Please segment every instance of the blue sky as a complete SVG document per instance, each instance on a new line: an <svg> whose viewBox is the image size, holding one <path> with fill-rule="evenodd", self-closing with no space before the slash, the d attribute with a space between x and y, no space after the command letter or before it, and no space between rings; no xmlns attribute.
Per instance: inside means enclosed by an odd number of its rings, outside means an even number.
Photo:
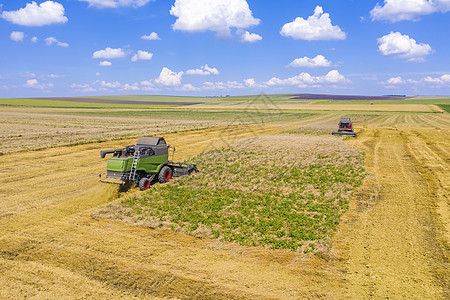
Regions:
<svg viewBox="0 0 450 300"><path fill-rule="evenodd" d="M394 94L419 95L450 95L450 33L450 0L402 0L360 1L353 0L329 1L181 0L68 0L42 1L0 0L0 56L0 97L86 96L93 95L150 94L185 95L230 95L266 93L319 93L375 95Z"/></svg>

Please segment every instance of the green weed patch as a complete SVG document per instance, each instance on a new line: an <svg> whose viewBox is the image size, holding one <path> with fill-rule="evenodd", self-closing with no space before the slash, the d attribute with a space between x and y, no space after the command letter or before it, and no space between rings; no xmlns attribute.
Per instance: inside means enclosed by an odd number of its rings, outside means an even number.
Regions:
<svg viewBox="0 0 450 300"><path fill-rule="evenodd" d="M198 155L193 161L199 167L200 172L189 176L178 178L171 183L162 185L156 184L144 194L123 199L122 204L132 209L134 221L146 223L152 227L161 227L175 230L201 237L213 238L228 242L234 242L248 246L260 246L275 249L289 249L294 251L315 252L331 237L336 229L342 215L348 208L349 196L354 189L362 184L365 172L363 168L363 154L344 145L341 140L330 137L282 135L255 138L238 145Z"/></svg>
<svg viewBox="0 0 450 300"><path fill-rule="evenodd" d="M135 109L142 108L140 109L153 108L159 108L176 107L173 105L148 105L125 104L103 103L91 103L85 102L67 101L63 101L40 99L8 99L0 98L0 106L23 107L35 107L58 108L63 108L70 109L68 108L89 109L101 109L105 108L116 109Z"/></svg>
<svg viewBox="0 0 450 300"><path fill-rule="evenodd" d="M446 111L450 113L450 104L439 104L437 105Z"/></svg>

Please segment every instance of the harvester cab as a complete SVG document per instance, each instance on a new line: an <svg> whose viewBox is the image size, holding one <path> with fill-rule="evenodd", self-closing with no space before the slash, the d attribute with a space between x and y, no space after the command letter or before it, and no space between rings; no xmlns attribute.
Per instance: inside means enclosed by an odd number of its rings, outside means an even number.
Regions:
<svg viewBox="0 0 450 300"><path fill-rule="evenodd" d="M174 176L180 176L187 175L197 170L196 165L190 164L175 163L169 160L169 148L172 148L172 159L175 149L165 142L164 137L140 137L136 145L129 145L124 148L100 151L101 158L105 158L108 153L113 155L107 159L107 169L105 173L98 174L102 182L124 184L128 182L134 182L138 184L141 190L146 190L156 181L163 183L167 182Z"/></svg>
<svg viewBox="0 0 450 300"><path fill-rule="evenodd" d="M338 135L351 136L356 137L357 135L354 131L353 124L350 118L340 118L340 121L338 125L339 126L337 132L332 132L332 135Z"/></svg>

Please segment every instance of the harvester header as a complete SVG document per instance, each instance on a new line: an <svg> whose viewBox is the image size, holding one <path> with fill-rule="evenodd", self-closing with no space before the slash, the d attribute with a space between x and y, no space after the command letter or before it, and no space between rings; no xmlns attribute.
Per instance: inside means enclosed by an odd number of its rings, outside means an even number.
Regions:
<svg viewBox="0 0 450 300"><path fill-rule="evenodd" d="M332 135L336 135L351 136L356 137L357 135L354 131L353 124L350 118L340 118L340 122L338 124L338 131L336 132L332 132Z"/></svg>

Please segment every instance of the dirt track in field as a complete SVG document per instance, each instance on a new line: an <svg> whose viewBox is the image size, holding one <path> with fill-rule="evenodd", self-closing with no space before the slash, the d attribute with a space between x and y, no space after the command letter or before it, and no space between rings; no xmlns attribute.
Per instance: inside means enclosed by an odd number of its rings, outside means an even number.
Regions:
<svg viewBox="0 0 450 300"><path fill-rule="evenodd" d="M447 114L436 116L407 115L379 117L376 123L371 120L363 126L357 139L345 141L367 153L367 170L373 174L355 196L334 241L336 258L328 262L311 255L242 247L205 240L166 231L152 230L92 218L90 214L117 197L116 186L99 184L95 176L104 169L105 161L99 159L98 150L132 144L134 140L58 148L0 156L2 183L0 189L0 298L34 297L39 298L174 298L216 298L220 299L247 298L369 298L444 299L445 292L449 292L448 236L449 204L449 118ZM186 159L202 151L256 135L273 134L310 124L306 118L293 123L280 123L207 129L186 133L166 135L166 139L177 147L176 159ZM318 126L335 123L336 115L309 117ZM427 125L427 130L418 128Z"/></svg>
<svg viewBox="0 0 450 300"><path fill-rule="evenodd" d="M336 240L340 248L344 250L347 262L348 282L346 289L347 296L358 299L367 297L405 299L439 299L449 292L449 224L449 182L450 136L448 130L413 129L402 128L396 129L363 129L358 139L348 142L366 152L366 161L368 169L373 175L368 178L363 188L355 195L351 210L343 224Z"/></svg>

